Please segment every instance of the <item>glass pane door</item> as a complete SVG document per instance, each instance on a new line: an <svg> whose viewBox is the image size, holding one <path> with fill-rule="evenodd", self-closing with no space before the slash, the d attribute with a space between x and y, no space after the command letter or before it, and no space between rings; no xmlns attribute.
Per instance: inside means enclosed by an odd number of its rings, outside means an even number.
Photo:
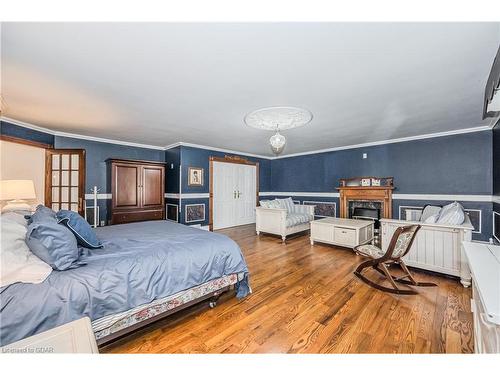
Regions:
<svg viewBox="0 0 500 375"><path fill-rule="evenodd" d="M46 156L46 205L56 211L62 209L75 211L83 215L83 207L85 188L85 150L75 149L48 149Z"/></svg>

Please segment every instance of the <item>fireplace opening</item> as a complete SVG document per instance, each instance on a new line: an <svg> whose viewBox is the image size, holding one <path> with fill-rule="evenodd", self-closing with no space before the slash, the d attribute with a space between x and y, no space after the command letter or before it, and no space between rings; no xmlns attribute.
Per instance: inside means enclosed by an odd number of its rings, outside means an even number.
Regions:
<svg viewBox="0 0 500 375"><path fill-rule="evenodd" d="M377 232L380 227L380 222L382 206L382 202L378 201L360 201L349 201L348 206L349 218L357 219L372 220L374 221L374 228Z"/></svg>

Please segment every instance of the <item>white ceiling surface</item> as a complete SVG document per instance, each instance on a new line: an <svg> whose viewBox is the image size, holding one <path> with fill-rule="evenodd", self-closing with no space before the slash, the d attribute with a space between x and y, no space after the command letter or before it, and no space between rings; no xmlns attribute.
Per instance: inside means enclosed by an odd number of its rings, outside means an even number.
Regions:
<svg viewBox="0 0 500 375"><path fill-rule="evenodd" d="M294 106L308 108L315 116L308 126L283 132L288 141L284 154L288 154L488 125L488 121L481 120L485 84L500 41L500 23L438 23L434 24L346 23L205 24L83 23L3 23L2 28L2 90L4 116L59 131L131 142L162 146L178 142L186 142L271 156L268 140L272 133L247 127L243 121L245 114L260 107L279 106Z"/></svg>

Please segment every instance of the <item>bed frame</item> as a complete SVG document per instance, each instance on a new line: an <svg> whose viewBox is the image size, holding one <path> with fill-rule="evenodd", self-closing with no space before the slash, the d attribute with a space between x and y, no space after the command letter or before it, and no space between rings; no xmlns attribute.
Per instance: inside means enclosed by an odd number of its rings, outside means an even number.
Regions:
<svg viewBox="0 0 500 375"><path fill-rule="evenodd" d="M210 308L214 308L217 304L218 300L222 294L231 290L234 289L235 283L227 285L219 289L215 290L170 309L153 316L140 321L134 324L104 336L96 339L98 347L101 347L119 339L127 335L166 317L204 301L208 300Z"/></svg>

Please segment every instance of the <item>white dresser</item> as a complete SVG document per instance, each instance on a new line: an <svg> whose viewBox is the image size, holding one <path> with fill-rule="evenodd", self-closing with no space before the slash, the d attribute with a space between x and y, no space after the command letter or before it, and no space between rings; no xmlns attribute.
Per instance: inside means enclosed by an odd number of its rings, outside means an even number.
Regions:
<svg viewBox="0 0 500 375"><path fill-rule="evenodd" d="M471 309L473 313L474 339L476 353L500 353L500 247L482 243L470 242L463 242L464 251L468 261L471 272L473 289L472 290L473 294L471 302Z"/></svg>
<svg viewBox="0 0 500 375"><path fill-rule="evenodd" d="M374 230L374 221L362 220L346 219L329 217L319 220L315 220L310 223L311 228L310 241L312 245L317 241L340 246L353 248L356 246L370 242L373 240Z"/></svg>
<svg viewBox="0 0 500 375"><path fill-rule="evenodd" d="M0 353L38 353L42 354L53 353L98 353L98 350L90 319L85 317L29 337L0 348Z"/></svg>

